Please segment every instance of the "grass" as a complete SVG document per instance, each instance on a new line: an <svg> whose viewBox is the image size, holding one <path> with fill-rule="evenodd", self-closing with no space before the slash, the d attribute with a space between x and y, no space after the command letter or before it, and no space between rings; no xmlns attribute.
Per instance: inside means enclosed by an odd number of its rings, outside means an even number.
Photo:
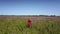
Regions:
<svg viewBox="0 0 60 34"><path fill-rule="evenodd" d="M10 18L10 20L7 20L9 19L5 17L1 19L0 20L0 34L60 34L60 22L55 22L49 19L47 19L44 21L37 21L36 23L32 23L31 27L29 28L27 28L27 19L17 18Z"/></svg>

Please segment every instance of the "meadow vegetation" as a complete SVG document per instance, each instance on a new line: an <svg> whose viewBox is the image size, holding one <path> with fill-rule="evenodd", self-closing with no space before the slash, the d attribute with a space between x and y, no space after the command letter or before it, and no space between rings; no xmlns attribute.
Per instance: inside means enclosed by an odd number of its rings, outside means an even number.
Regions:
<svg viewBox="0 0 60 34"><path fill-rule="evenodd" d="M49 19L41 20L43 21L36 21L34 24L34 20L30 28L27 27L27 20L29 19L23 18L12 18L2 17L4 18L0 18L0 34L60 34L60 22L55 22Z"/></svg>

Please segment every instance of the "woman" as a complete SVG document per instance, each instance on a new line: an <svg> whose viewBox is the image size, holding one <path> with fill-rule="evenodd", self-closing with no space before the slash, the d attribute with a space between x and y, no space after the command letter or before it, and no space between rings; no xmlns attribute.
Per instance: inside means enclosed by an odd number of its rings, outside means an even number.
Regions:
<svg viewBox="0 0 60 34"><path fill-rule="evenodd" d="M27 26L30 27L31 25L31 20L28 20L28 22Z"/></svg>

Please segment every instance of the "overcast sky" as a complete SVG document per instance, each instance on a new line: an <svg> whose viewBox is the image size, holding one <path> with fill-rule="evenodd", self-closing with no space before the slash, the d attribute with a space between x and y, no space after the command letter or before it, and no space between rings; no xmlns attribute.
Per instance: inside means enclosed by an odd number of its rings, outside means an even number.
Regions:
<svg viewBox="0 0 60 34"><path fill-rule="evenodd" d="M20 1L16 0L3 0L5 1L0 0L0 15L60 15L60 0L18 0Z"/></svg>

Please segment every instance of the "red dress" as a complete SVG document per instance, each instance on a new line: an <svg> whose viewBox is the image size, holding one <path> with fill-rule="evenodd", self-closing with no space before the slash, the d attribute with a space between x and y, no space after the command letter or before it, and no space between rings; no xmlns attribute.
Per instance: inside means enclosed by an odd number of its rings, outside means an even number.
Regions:
<svg viewBox="0 0 60 34"><path fill-rule="evenodd" d="M28 27L32 26L31 25L31 20L28 20Z"/></svg>

